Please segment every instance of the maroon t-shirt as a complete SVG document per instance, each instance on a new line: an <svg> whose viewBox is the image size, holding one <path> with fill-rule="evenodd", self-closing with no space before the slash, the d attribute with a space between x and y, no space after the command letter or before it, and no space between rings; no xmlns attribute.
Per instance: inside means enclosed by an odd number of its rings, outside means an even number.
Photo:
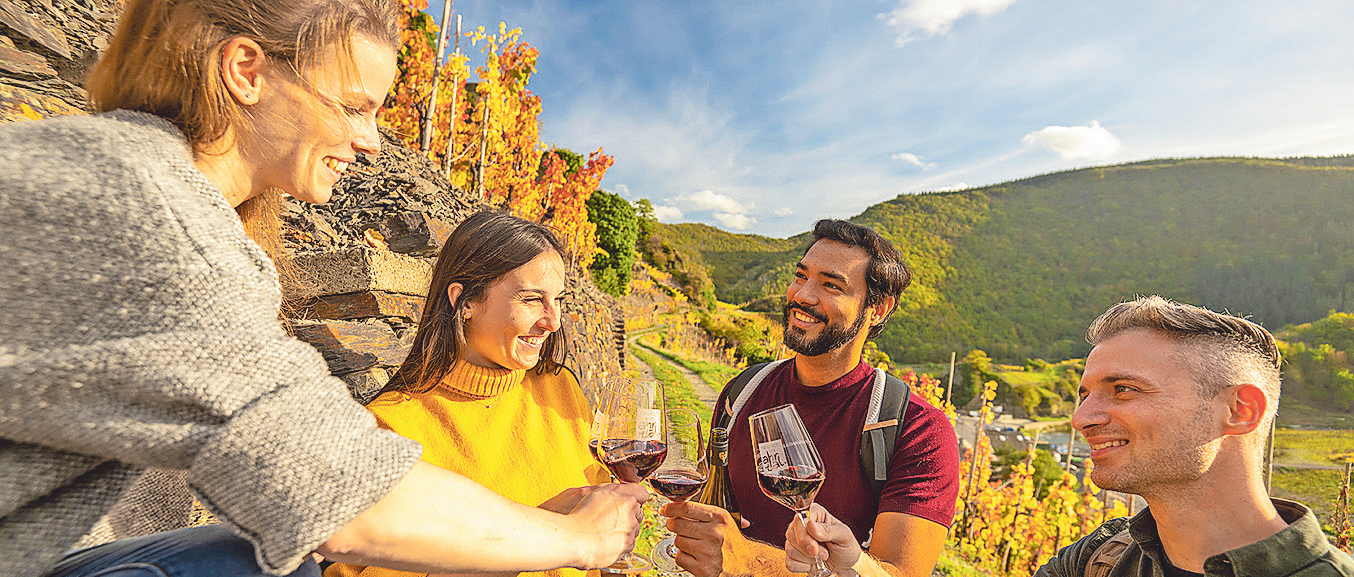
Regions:
<svg viewBox="0 0 1354 577"><path fill-rule="evenodd" d="M879 512L900 512L927 519L948 527L953 520L960 480L958 443L953 428L945 414L913 393L907 410L903 429L889 466L889 477L877 502L862 472L858 449L872 390L873 369L863 361L847 375L822 387L802 386L795 374L793 360L776 367L753 393L729 431L729 478L742 517L753 523L742 532L748 537L783 547L786 528L794 516L791 510L765 496L758 487L747 418L755 413L784 404L794 404L815 443L823 461L826 479L815 501L850 527L859 541L867 540ZM720 403L727 402L721 394Z"/></svg>

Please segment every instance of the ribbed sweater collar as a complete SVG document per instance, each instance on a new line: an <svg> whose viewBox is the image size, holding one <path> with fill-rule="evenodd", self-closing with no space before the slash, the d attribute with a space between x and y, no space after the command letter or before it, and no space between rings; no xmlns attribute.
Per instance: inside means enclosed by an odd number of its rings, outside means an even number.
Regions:
<svg viewBox="0 0 1354 577"><path fill-rule="evenodd" d="M464 361L457 361L451 371L439 382L439 386L470 398L481 399L496 397L510 390L524 379L526 370L514 370L499 368L489 368L477 366Z"/></svg>

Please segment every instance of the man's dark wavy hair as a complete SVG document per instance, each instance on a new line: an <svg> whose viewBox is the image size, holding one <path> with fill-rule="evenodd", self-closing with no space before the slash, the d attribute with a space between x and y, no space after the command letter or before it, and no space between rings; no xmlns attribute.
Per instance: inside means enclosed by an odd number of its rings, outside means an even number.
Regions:
<svg viewBox="0 0 1354 577"><path fill-rule="evenodd" d="M869 329L868 338L874 338L878 336L896 308L902 293L911 283L912 273L892 244L873 229L843 220L823 219L816 223L813 231L814 243L825 239L860 248L866 252L869 257L866 274L866 307L873 306L889 297L894 297L896 303L884 316L884 320Z"/></svg>

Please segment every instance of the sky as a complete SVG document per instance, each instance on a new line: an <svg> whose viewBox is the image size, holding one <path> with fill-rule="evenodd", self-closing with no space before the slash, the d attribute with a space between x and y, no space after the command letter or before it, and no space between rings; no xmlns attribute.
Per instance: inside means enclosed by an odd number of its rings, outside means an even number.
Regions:
<svg viewBox="0 0 1354 577"><path fill-rule="evenodd" d="M1001 0L725 0L576 2L561 0L456 0L451 8L466 28L522 28L522 39L540 49L538 68L528 87L542 99L542 140L583 154L601 147L616 160L601 186L630 200L649 199L663 222L700 222L735 232L787 237L806 231L820 218L848 218L896 195L977 187L1062 170L1164 157L1337 155L1354 153L1354 3L1346 0L1221 1ZM428 13L440 20L443 3L430 0Z"/></svg>

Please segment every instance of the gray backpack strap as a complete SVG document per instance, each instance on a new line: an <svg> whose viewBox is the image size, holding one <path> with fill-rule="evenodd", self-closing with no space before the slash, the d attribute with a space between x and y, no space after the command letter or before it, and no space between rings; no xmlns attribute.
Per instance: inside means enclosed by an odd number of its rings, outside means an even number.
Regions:
<svg viewBox="0 0 1354 577"><path fill-rule="evenodd" d="M726 398L729 405L727 409L727 423L733 423L741 410L746 404L760 383L766 379L770 372L790 359L784 359L764 364L740 389L732 389ZM746 373L753 370L749 369Z"/></svg>
<svg viewBox="0 0 1354 577"><path fill-rule="evenodd" d="M877 367L872 384L870 403L866 413L860 450L860 460L866 480L870 483L874 496L878 498L888 477L889 466L906 418L906 412L910 399L910 386Z"/></svg>
<svg viewBox="0 0 1354 577"><path fill-rule="evenodd" d="M1095 549L1090 558L1085 568L1085 577L1107 577L1128 548L1133 543L1133 539L1127 528L1126 528Z"/></svg>

